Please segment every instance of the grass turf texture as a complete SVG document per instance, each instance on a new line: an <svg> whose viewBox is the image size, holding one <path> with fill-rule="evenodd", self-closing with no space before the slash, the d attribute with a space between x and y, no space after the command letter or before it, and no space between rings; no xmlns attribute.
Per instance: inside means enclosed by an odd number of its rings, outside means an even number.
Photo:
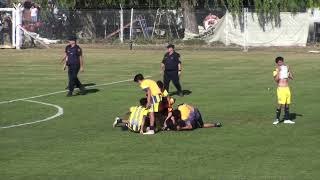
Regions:
<svg viewBox="0 0 320 180"><path fill-rule="evenodd" d="M145 95L133 81L98 87L88 95L66 98L64 93L33 99L58 105L64 108L65 114L51 121L12 129L0 129L0 169L1 179L41 180L46 179L197 179L316 179L320 176L320 136L319 132L320 100L318 93L320 89L319 81L320 73L319 59L318 55L304 53L300 48L300 52L288 51L252 51L244 53L238 51L178 50L183 56L183 69L182 82L183 88L192 91L191 95L177 98L177 104L184 102L193 104L199 107L206 122L219 121L225 126L220 129L203 129L190 132L162 132L154 136L145 136L113 129L111 125L115 117L126 113L129 106L137 104L138 99ZM66 74L62 70L62 66L58 64L62 49L52 49L48 50L1 50L0 59L0 101L39 95L62 90L66 87ZM100 84L133 78L136 73L152 75L155 80L159 79L159 64L163 55L162 50L139 50L133 51L114 49L96 49L84 48L86 67L85 72L79 76L82 82ZM293 101L290 112L304 115L297 117L295 125L272 125L275 112L275 84L272 79L272 72L274 68L274 59L280 52L294 72L295 80L291 82ZM11 104L0 104L0 125L2 126L43 119L54 114L56 110L50 107L19 101Z"/></svg>

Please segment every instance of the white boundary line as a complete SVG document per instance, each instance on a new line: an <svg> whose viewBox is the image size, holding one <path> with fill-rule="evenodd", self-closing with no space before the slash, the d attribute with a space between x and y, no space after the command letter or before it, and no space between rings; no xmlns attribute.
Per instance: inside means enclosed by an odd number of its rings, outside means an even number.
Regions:
<svg viewBox="0 0 320 180"><path fill-rule="evenodd" d="M44 119L31 122L19 124L13 125L8 126L0 127L0 129L7 129L17 127L28 125L39 123L52 120L53 119L62 115L63 115L64 111L63 108L57 105L46 103L38 101L26 100L21 100L23 101L33 103L41 104L46 106L50 106L56 108L58 110L56 114L52 116L48 117Z"/></svg>
<svg viewBox="0 0 320 180"><path fill-rule="evenodd" d="M27 100L43 97L49 96L62 93L68 92L68 90L61 90L63 91L59 91L45 94L29 97L17 99L15 99L7 101L2 101L1 100L0 105L3 104L12 103L14 102ZM90 86L87 88L90 89L96 87L106 86L110 85L117 84L125 82L133 81L132 79L128 79L126 80L116 81L114 82L106 83L98 85ZM152 76L146 76L146 78L150 78Z"/></svg>
<svg viewBox="0 0 320 180"><path fill-rule="evenodd" d="M4 101L0 102L0 106L2 104L12 103L15 102L22 101L40 104L48 106L54 107L59 111L54 115L49 117L41 120L25 123L13 125L8 126L0 127L0 129L6 129L23 126L27 125L34 124L51 120L62 115L63 115L64 111L62 107L53 104L30 100L31 99L32 99L49 96L53 95L67 92L69 90L62 90L64 91L59 91L45 94L29 97L17 99L10 100L8 101ZM87 88L90 89L96 87L106 86L120 83L132 81L132 79L126 79L128 80L124 80L107 83L102 84L98 85L90 86ZM146 76L146 78L149 78L153 76L151 76Z"/></svg>

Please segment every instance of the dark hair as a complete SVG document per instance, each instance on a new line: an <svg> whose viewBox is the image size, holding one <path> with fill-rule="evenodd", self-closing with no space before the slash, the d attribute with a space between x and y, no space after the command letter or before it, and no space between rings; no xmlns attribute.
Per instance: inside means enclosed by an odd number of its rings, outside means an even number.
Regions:
<svg viewBox="0 0 320 180"><path fill-rule="evenodd" d="M164 85L163 82L159 80L159 81L156 82L161 91L165 90L164 89Z"/></svg>
<svg viewBox="0 0 320 180"><path fill-rule="evenodd" d="M284 58L280 56L276 58L275 61L277 63L280 61L282 61L283 63L284 59Z"/></svg>
<svg viewBox="0 0 320 180"><path fill-rule="evenodd" d="M135 74L134 81L135 82L137 82L143 80L144 78L142 74L137 74L136 76Z"/></svg>
<svg viewBox="0 0 320 180"><path fill-rule="evenodd" d="M140 105L145 107L147 104L147 98L141 98L140 101Z"/></svg>
<svg viewBox="0 0 320 180"><path fill-rule="evenodd" d="M175 49L175 46L173 44L169 44L167 47L168 50L170 48Z"/></svg>
<svg viewBox="0 0 320 180"><path fill-rule="evenodd" d="M172 113L172 115L175 119L176 121L180 119L181 119L181 112L177 109L175 109Z"/></svg>
<svg viewBox="0 0 320 180"><path fill-rule="evenodd" d="M76 41L77 40L77 36L75 35L70 35L68 38L69 41Z"/></svg>

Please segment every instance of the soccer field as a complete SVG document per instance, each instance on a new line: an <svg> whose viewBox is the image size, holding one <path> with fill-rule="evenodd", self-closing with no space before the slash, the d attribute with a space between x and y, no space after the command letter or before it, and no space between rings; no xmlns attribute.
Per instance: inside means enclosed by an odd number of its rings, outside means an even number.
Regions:
<svg viewBox="0 0 320 180"><path fill-rule="evenodd" d="M85 63L85 72L80 74L80 79L84 84L95 85L89 88L89 93L84 96L65 97L66 93L67 75L59 63L64 48L54 49L0 50L0 180L18 179L23 180L65 179L69 180L110 179L215 179L292 180L320 179L320 135L319 131L320 123L320 66L319 55L309 54L303 49L281 49L255 50L244 53L239 51L176 49L182 56L183 69L182 80L183 89L191 91L190 95L177 98L177 104L184 102L193 104L201 110L205 122L223 122L223 128L202 129L186 132L161 132L153 136L145 136L112 128L112 122L116 116L123 116L130 106L138 104L138 99L146 95L132 80L136 72L151 76L155 80L161 79L159 72L164 50L153 50L97 49L84 47ZM274 58L279 55L283 56L287 64L292 68L295 79L290 82L293 98L293 103L290 110L297 124L292 125L280 124L276 126L272 125L275 115L276 87L271 74L274 69ZM171 91L176 89L171 85ZM24 125L18 127L11 125Z"/></svg>

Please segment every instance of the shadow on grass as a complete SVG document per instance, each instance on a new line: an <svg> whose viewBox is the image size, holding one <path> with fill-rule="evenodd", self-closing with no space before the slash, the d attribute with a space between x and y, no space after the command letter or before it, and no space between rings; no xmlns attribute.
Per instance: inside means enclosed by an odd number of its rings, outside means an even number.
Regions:
<svg viewBox="0 0 320 180"><path fill-rule="evenodd" d="M94 83L88 83L86 84L81 84L85 87L89 87L97 85ZM69 86L68 86L64 89L68 90L69 88ZM73 88L78 88L76 86Z"/></svg>
<svg viewBox="0 0 320 180"><path fill-rule="evenodd" d="M193 93L191 92L193 91L187 90L182 90L182 92L183 96L187 96ZM175 91L168 94L171 96L173 96L178 95L178 91Z"/></svg>
<svg viewBox="0 0 320 180"><path fill-rule="evenodd" d="M100 91L99 89L86 89L85 92L84 96L85 95L87 95L96 93ZM80 92L78 92L74 95L77 96L81 95Z"/></svg>
<svg viewBox="0 0 320 180"><path fill-rule="evenodd" d="M303 115L302 114L294 113L290 113L289 116L290 120L296 120L298 116L299 117L303 117Z"/></svg>

